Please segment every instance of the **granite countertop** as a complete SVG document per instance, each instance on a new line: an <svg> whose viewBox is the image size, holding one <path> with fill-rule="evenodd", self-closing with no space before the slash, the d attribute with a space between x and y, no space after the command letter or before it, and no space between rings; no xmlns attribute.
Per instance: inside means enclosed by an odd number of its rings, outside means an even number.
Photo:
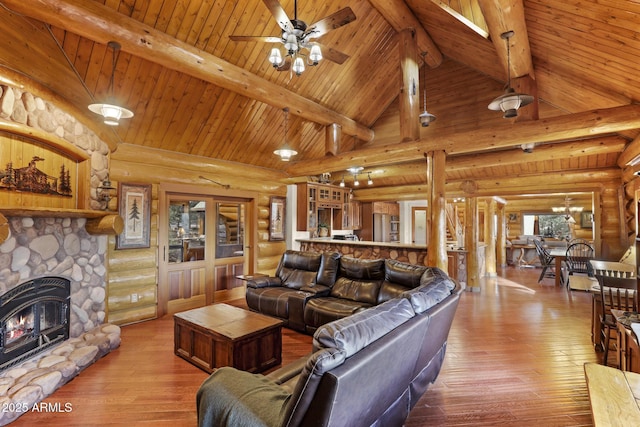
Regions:
<svg viewBox="0 0 640 427"><path fill-rule="evenodd" d="M373 246L397 248L427 249L427 244L418 244L394 242L361 241L346 240L327 238L310 238L308 239L297 239L296 241L300 242L323 243L343 245L368 246ZM448 252L467 252L463 249L454 249L452 250L448 249Z"/></svg>

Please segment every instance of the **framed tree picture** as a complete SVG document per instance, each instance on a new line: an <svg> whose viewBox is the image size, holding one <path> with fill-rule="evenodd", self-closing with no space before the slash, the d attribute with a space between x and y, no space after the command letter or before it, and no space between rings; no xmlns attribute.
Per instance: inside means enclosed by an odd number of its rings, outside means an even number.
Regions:
<svg viewBox="0 0 640 427"><path fill-rule="evenodd" d="M270 199L270 203L269 234L269 241L279 241L285 239L285 214L286 198L282 197L272 196Z"/></svg>
<svg viewBox="0 0 640 427"><path fill-rule="evenodd" d="M118 198L118 211L124 222L124 228L122 233L116 237L116 249L145 248L150 248L150 209L151 185L137 184L119 183Z"/></svg>

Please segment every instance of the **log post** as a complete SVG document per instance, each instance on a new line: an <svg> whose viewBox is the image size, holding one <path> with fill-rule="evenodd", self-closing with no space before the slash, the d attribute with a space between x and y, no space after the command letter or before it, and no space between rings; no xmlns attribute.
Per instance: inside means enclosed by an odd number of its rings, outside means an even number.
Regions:
<svg viewBox="0 0 640 427"><path fill-rule="evenodd" d="M492 197L486 200L484 220L484 228L485 254L486 276L489 277L496 277L497 273L496 264L496 242L497 234L495 216L496 218L496 201Z"/></svg>
<svg viewBox="0 0 640 427"><path fill-rule="evenodd" d="M479 229L477 198L466 196L465 203L465 245L468 255L467 286L467 290L474 292L480 292L480 287L478 249Z"/></svg>
<svg viewBox="0 0 640 427"><path fill-rule="evenodd" d="M439 267L446 272L448 269L448 261L446 249L446 213L445 209L446 205L445 192L445 163L446 155L444 151L433 151L426 154L427 162L428 192L428 238L427 265Z"/></svg>
<svg viewBox="0 0 640 427"><path fill-rule="evenodd" d="M340 153L341 131L341 127L338 123L334 123L327 126L326 125L325 145L325 155L329 154L334 156Z"/></svg>
<svg viewBox="0 0 640 427"><path fill-rule="evenodd" d="M498 203L497 215L497 250L496 248L497 256L497 265L505 269L507 265L506 248L507 231L506 224L506 203Z"/></svg>
<svg viewBox="0 0 640 427"><path fill-rule="evenodd" d="M85 226L88 233L96 235L119 235L124 229L124 220L120 215L112 214L97 218L88 219Z"/></svg>
<svg viewBox="0 0 640 427"><path fill-rule="evenodd" d="M405 29L400 32L400 61L402 81L400 88L399 104L400 120L401 141L415 141L420 139L419 112L419 73L417 49L415 37L415 32L411 29Z"/></svg>

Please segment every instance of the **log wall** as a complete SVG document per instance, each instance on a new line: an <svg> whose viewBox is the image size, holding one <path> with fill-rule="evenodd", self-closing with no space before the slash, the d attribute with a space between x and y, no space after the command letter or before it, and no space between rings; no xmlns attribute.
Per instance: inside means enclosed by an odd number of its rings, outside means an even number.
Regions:
<svg viewBox="0 0 640 427"><path fill-rule="evenodd" d="M121 182L147 184L152 184L150 248L115 250L115 236L109 237L108 260L109 277L108 282L108 321L117 324L125 324L155 318L157 314L158 276L158 189L160 183L201 185L204 193L208 194L223 187L211 181L230 186L232 190L256 192L258 209L256 271L272 273L285 249L285 243L280 241L274 242L269 241L269 198L274 195L286 197L286 186L277 181L283 178L278 172L195 156L191 156L123 144L112 155L110 175L113 185ZM138 293L138 302L132 303L130 297L131 293ZM117 200L113 199L110 206L112 210L117 210Z"/></svg>

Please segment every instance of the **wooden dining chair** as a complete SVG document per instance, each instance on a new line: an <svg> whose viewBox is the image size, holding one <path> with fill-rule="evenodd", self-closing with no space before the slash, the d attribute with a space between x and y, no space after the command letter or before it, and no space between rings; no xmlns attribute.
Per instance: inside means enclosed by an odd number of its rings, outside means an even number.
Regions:
<svg viewBox="0 0 640 427"><path fill-rule="evenodd" d="M606 366L608 362L608 354L610 346L610 338L612 333L616 333L616 350L620 352L618 331L615 317L611 313L611 309L629 312L637 312L638 308L637 281L635 270L635 266L617 262L611 262L595 260L591 260L589 268L592 270L599 283L601 302L601 311L600 318L601 328L600 332L604 350L603 363ZM620 359L618 356L618 364Z"/></svg>
<svg viewBox="0 0 640 427"><path fill-rule="evenodd" d="M539 240L535 239L533 241L536 248L536 252L539 258L541 264L542 270L538 280L539 284L545 277L554 278L555 280L555 275L560 273L555 271L555 257L551 255L543 245L543 243Z"/></svg>
<svg viewBox="0 0 640 427"><path fill-rule="evenodd" d="M567 267L567 278L566 283L569 287L571 276L577 273L593 277L593 273L591 269L590 260L592 260L594 256L594 250L592 246L582 242L574 243L568 246L565 257L565 263Z"/></svg>

